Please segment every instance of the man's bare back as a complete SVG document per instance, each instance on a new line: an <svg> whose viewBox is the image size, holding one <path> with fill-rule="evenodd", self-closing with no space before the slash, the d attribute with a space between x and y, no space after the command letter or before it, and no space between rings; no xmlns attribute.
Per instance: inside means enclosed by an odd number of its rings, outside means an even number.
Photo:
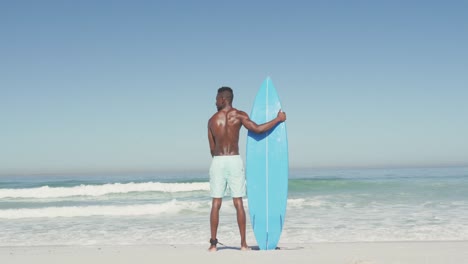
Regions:
<svg viewBox="0 0 468 264"><path fill-rule="evenodd" d="M238 147L240 129L242 125L242 120L247 116L245 112L240 111L234 108L226 109L226 108L219 111L213 115L210 119L208 123L210 148L212 156L239 155L239 145Z"/></svg>

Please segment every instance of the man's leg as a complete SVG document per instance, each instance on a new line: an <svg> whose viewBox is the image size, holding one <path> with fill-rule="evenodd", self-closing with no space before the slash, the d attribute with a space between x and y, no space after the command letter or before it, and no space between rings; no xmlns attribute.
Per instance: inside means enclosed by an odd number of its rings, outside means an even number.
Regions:
<svg viewBox="0 0 468 264"><path fill-rule="evenodd" d="M222 202L222 198L213 198L212 201L212 205L210 217L211 237L211 241L215 241L217 238L217 232L219 221L219 213L221 206ZM217 251L216 244L210 246L209 251Z"/></svg>
<svg viewBox="0 0 468 264"><path fill-rule="evenodd" d="M239 228L241 239L241 250L247 250L248 248L246 241L246 217L243 204L243 200L241 196L240 198L233 198L233 202L236 209L237 215L237 220Z"/></svg>

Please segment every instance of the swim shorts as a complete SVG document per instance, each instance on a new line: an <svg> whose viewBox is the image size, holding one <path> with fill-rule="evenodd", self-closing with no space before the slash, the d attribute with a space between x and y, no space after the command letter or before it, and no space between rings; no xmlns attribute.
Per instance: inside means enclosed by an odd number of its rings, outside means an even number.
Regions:
<svg viewBox="0 0 468 264"><path fill-rule="evenodd" d="M240 155L231 155L227 156L214 156L211 163L210 170L210 191L211 197L216 198L222 198L230 190L231 197L235 198L244 197L246 194L246 186L244 169L243 162Z"/></svg>

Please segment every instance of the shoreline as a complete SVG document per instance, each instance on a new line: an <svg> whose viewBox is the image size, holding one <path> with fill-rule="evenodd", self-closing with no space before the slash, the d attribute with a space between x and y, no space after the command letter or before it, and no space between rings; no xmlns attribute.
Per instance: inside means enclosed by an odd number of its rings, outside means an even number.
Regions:
<svg viewBox="0 0 468 264"><path fill-rule="evenodd" d="M256 250L240 251L238 246L219 246L217 252L208 252L209 243L205 245L175 244L140 245L108 245L74 246L8 246L0 247L0 258L3 263L19 264L28 263L48 264L55 263L137 263L141 264L150 263L193 263L220 263L261 263L266 262L274 264L293 263L348 263L353 264L398 263L427 264L434 263L462 263L468 259L468 241L440 241L408 242L328 242L301 244L279 244L280 250L262 251Z"/></svg>

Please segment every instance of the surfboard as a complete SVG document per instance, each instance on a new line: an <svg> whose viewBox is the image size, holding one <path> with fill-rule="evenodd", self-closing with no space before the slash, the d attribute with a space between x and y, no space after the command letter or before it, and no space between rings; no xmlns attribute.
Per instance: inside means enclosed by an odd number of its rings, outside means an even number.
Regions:
<svg viewBox="0 0 468 264"><path fill-rule="evenodd" d="M286 128L286 122L281 122L269 131L259 134L249 131L247 136L246 157L246 172L248 204L250 219L254 234L260 250L270 250L276 248L280 238L284 223L287 203L288 181L288 146ZM264 123L274 119L281 108L281 104L276 90L270 78L268 76L262 84L256 96L250 116L251 120L258 124Z"/></svg>

